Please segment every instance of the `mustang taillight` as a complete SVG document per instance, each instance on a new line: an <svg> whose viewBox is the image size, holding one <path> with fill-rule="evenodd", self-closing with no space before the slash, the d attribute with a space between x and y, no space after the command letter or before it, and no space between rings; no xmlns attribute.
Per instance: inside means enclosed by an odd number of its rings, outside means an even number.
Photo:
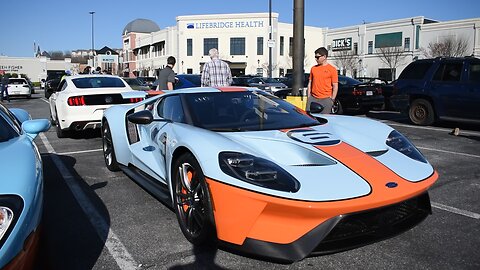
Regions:
<svg viewBox="0 0 480 270"><path fill-rule="evenodd" d="M142 99L144 98L130 98L130 103L136 103L144 100Z"/></svg>
<svg viewBox="0 0 480 270"><path fill-rule="evenodd" d="M355 87L352 92L353 95L355 96L359 95L363 95L365 93L363 91L359 90L358 91Z"/></svg>
<svg viewBox="0 0 480 270"><path fill-rule="evenodd" d="M86 105L85 101L84 96L75 96L73 97L69 97L67 101L68 105L73 106L84 106Z"/></svg>

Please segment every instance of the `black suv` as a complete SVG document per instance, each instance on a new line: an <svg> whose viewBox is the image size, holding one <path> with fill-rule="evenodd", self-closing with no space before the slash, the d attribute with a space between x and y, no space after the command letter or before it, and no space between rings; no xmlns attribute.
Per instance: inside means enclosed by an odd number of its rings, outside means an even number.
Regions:
<svg viewBox="0 0 480 270"><path fill-rule="evenodd" d="M439 120L480 123L480 59L472 57L464 57L460 58L439 58L418 60L409 64L402 72L399 77L393 84L391 103L396 110L407 113L410 119L414 124L421 125L430 125Z"/></svg>

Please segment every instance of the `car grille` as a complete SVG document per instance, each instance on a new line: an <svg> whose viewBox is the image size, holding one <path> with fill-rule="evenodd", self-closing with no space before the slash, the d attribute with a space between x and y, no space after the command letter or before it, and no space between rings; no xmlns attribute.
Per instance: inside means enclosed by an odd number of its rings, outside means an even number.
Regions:
<svg viewBox="0 0 480 270"><path fill-rule="evenodd" d="M356 213L345 216L332 230L314 250L312 254L326 254L354 248L394 236L412 228L426 218L431 212L431 207L428 192L421 195L402 202L397 204L364 212Z"/></svg>

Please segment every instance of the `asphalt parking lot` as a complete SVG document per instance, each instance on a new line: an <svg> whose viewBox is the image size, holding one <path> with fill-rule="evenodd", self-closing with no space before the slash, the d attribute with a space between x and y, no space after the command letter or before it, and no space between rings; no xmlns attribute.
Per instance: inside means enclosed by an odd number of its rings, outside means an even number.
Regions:
<svg viewBox="0 0 480 270"><path fill-rule="evenodd" d="M53 128L37 137L36 141L44 161L45 185L45 200L41 259L37 269L480 269L480 126L447 123L426 127L412 126L399 114L392 112L372 112L359 116L373 118L392 126L408 137L427 158L439 173L439 179L430 191L433 214L417 227L393 238L349 251L324 256L310 257L292 264L280 264L245 257L216 248L201 250L195 249L184 237L180 230L174 213L122 173L114 173L107 170L104 164L102 153L102 144L99 132L84 132L72 138L58 139ZM33 118L49 118L48 104L41 90L31 99L15 99L6 106L23 108L29 111ZM449 134L454 127L460 127L460 134L456 136Z"/></svg>

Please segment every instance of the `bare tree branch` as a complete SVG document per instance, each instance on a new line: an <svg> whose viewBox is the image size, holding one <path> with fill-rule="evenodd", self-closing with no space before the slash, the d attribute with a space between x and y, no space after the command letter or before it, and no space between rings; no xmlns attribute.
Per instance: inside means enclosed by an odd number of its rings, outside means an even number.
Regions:
<svg viewBox="0 0 480 270"><path fill-rule="evenodd" d="M402 46L397 46L395 47L386 47L378 48L377 51L382 62L383 62L391 69L392 75L392 79L396 79L396 72L395 72L397 67L402 64L407 55L405 53L404 55L404 50Z"/></svg>
<svg viewBox="0 0 480 270"><path fill-rule="evenodd" d="M430 42L426 48L422 48L420 49L425 57L429 58L442 57L458 57L467 55L467 51L469 42L467 38L461 37L457 38L453 36L449 36L440 41L434 42Z"/></svg>
<svg viewBox="0 0 480 270"><path fill-rule="evenodd" d="M341 50L343 51L338 51L333 54L333 56L335 63L337 67L343 69L343 75L346 75L346 71L350 71L351 74L353 74L353 70L356 68L357 64L357 59L358 57L350 50Z"/></svg>

